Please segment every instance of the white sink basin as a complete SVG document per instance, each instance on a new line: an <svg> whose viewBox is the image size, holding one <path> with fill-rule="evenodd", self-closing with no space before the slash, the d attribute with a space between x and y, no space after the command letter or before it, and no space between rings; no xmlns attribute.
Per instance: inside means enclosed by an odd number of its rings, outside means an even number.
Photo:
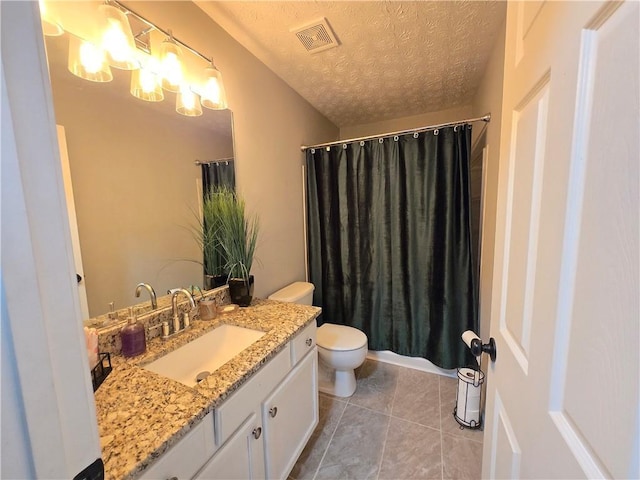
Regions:
<svg viewBox="0 0 640 480"><path fill-rule="evenodd" d="M197 378L207 377L205 372L212 373L263 336L265 332L224 324L166 355L143 367L148 370L182 383L190 387L195 386L198 382Z"/></svg>

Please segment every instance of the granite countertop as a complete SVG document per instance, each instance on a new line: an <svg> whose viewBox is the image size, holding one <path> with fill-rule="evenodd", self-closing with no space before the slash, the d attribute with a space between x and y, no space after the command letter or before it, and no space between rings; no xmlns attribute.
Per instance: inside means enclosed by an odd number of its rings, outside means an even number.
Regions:
<svg viewBox="0 0 640 480"><path fill-rule="evenodd" d="M113 371L95 393L99 432L107 479L134 479L159 456L177 442L203 417L218 406L264 364L286 345L291 338L319 315L321 308L266 300L254 299L250 307L242 308L209 321L194 320L189 330L166 341L156 338L148 341L146 354L128 360L120 355L112 355ZM229 324L264 331L265 335L193 388L148 371L141 367L222 324Z"/></svg>

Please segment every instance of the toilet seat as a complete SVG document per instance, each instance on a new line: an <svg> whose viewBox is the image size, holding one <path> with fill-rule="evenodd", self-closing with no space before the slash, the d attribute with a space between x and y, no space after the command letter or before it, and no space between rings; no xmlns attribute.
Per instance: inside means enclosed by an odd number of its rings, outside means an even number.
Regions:
<svg viewBox="0 0 640 480"><path fill-rule="evenodd" d="M317 328L317 337L316 342L319 347L335 351L349 351L359 349L367 345L367 336L361 331L356 328L337 324L326 323Z"/></svg>

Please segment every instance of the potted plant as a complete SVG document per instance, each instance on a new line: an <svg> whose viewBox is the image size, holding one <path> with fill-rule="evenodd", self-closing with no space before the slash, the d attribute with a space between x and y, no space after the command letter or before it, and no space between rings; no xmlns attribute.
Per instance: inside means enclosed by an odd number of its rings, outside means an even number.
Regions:
<svg viewBox="0 0 640 480"><path fill-rule="evenodd" d="M253 295L254 278L250 273L254 257L259 227L258 217L254 215L249 217L245 214L245 201L234 194L234 201L221 203L221 210L219 220L219 240L226 259L226 268L229 273L229 291L232 302L242 306L249 306Z"/></svg>
<svg viewBox="0 0 640 480"><path fill-rule="evenodd" d="M194 229L194 235L202 249L203 255L204 285L207 290L225 285L228 279L227 260L225 253L220 241L220 226L222 214L230 209L236 200L234 191L226 186L213 187L208 191L203 200L202 217L198 216L198 223Z"/></svg>

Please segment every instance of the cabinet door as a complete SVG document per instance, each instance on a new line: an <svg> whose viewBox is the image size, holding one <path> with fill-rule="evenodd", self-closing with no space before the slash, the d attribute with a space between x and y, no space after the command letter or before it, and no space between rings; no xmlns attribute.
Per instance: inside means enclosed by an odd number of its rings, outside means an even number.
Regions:
<svg viewBox="0 0 640 480"><path fill-rule="evenodd" d="M315 347L290 373L269 397L262 403L262 416L264 429L265 455L265 466L268 479L285 479L291 470L311 435L318 421L317 360L317 352Z"/></svg>
<svg viewBox="0 0 640 480"><path fill-rule="evenodd" d="M142 473L139 480L153 480L174 478L180 480L190 479L211 456L215 449L213 438L213 413L209 412L199 424L195 426L180 440L167 451L160 456L151 466Z"/></svg>
<svg viewBox="0 0 640 480"><path fill-rule="evenodd" d="M264 450L262 437L263 433L260 419L256 413L252 413L245 423L238 430L218 451L194 478L202 480L238 480L261 479L265 478L264 467Z"/></svg>

